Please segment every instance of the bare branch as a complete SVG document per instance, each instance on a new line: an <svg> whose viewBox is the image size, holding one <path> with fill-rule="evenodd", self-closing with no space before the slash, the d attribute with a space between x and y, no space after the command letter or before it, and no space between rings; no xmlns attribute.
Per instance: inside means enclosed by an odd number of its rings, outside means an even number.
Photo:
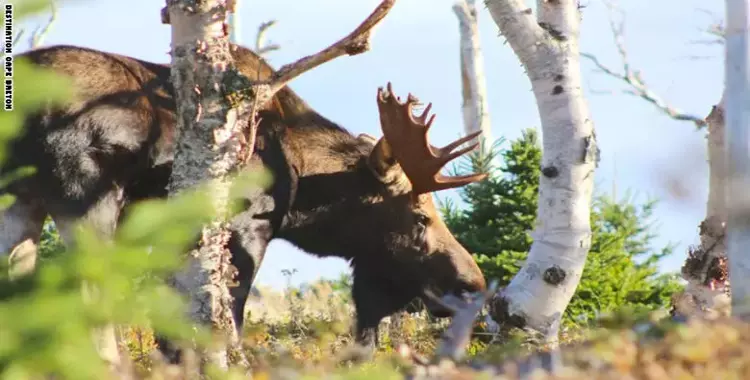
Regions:
<svg viewBox="0 0 750 380"><path fill-rule="evenodd" d="M30 48L34 49L42 45L42 43L57 18L57 8L54 2L50 3L51 9L51 14L49 19L46 24L38 26L35 28L28 40ZM27 30L23 29L20 29L13 38L12 42L12 46L16 47Z"/></svg>
<svg viewBox="0 0 750 380"><path fill-rule="evenodd" d="M724 43L725 33L723 24L720 22L709 25L707 32L715 37L719 37L719 43L722 44Z"/></svg>
<svg viewBox="0 0 750 380"><path fill-rule="evenodd" d="M20 41L20 39L23 35L25 32L25 30L21 28L14 38L12 42L12 46L15 48Z"/></svg>
<svg viewBox="0 0 750 380"><path fill-rule="evenodd" d="M709 40L705 40L693 42L700 44L718 44L723 45L725 36L724 31L723 20L719 17L713 12L709 10L703 9L698 9L698 11L714 18L707 28L701 28L701 31L710 35L715 38Z"/></svg>
<svg viewBox="0 0 750 380"><path fill-rule="evenodd" d="M381 22L395 4L396 0L383 0L364 22L359 25L354 31L342 39L325 49L313 55L304 57L291 64L285 65L278 70L269 84L271 89L272 94L279 90L296 77L314 68L341 56L346 55L357 55L365 52L370 49L370 37L374 28Z"/></svg>
<svg viewBox="0 0 750 380"><path fill-rule="evenodd" d="M260 24L256 37L255 48L256 54L263 55L273 51L279 50L280 46L277 44L273 44L265 45L266 33L272 26L276 24L277 20L271 20Z"/></svg>
<svg viewBox="0 0 750 380"><path fill-rule="evenodd" d="M57 8L54 2L51 2L51 13L50 17L48 21L45 25L37 27L32 34L30 41L31 48L35 48L41 46L45 37L46 37L57 18Z"/></svg>
<svg viewBox="0 0 750 380"><path fill-rule="evenodd" d="M705 118L697 115L687 113L673 106L650 89L643 78L640 71L631 67L624 41L624 19L618 23L615 22L613 15L617 9L615 4L610 0L603 0L609 11L608 13L610 25L616 47L621 58L623 69L623 73L618 72L601 62L598 58L591 54L587 53L581 53L581 56L590 60L599 70L607 75L625 82L631 88L623 92L642 98L651 103L674 120L689 121L695 124L697 128L704 128L706 124Z"/></svg>

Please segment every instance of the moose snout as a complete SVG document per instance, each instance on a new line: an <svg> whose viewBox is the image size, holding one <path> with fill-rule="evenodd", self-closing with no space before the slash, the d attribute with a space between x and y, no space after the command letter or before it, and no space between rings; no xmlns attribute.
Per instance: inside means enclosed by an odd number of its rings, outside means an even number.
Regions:
<svg viewBox="0 0 750 380"><path fill-rule="evenodd" d="M469 252L459 245L460 249L453 259L457 274L456 284L454 287L454 294L459 295L464 292L471 293L478 292L482 292L487 289L487 285L485 277Z"/></svg>
<svg viewBox="0 0 750 380"><path fill-rule="evenodd" d="M463 293L469 293L482 292L486 290L487 286L486 281L480 271L478 275L474 275L468 279L460 278L454 290L455 295L460 295Z"/></svg>
<svg viewBox="0 0 750 380"><path fill-rule="evenodd" d="M484 292L487 288L486 281L481 271L472 258L467 252L468 260L462 260L458 263L454 262L454 267L456 270L456 276L452 282L451 286L444 288L443 296L452 295L460 298L467 293ZM429 297L423 299L426 307L433 316L439 318L445 318L453 315L453 311L451 308L444 306L441 302L437 302ZM462 263L464 265L455 265Z"/></svg>

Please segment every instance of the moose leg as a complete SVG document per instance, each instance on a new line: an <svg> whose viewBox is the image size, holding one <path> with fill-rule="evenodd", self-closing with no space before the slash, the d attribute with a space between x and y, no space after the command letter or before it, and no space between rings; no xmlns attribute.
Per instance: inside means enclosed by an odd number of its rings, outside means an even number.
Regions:
<svg viewBox="0 0 750 380"><path fill-rule="evenodd" d="M233 235L230 241L231 263L238 271L236 282L229 287L230 294L233 298L233 316L237 333L241 333L244 322L244 308L254 280L255 276L264 256L268 241L252 241L253 251L247 251L245 247L239 241L241 238L236 237L236 232L233 231ZM181 359L181 350L162 334L155 332L154 337L158 347L163 356L172 364L178 364Z"/></svg>
<svg viewBox="0 0 750 380"><path fill-rule="evenodd" d="M383 318L387 316L392 312L388 306L391 301L379 291L377 287L362 274L355 266L354 278L352 290L353 301L355 305L356 323L355 343L364 349L364 360L370 360L374 354L379 342L379 325Z"/></svg>
<svg viewBox="0 0 750 380"><path fill-rule="evenodd" d="M121 189L117 189L104 195L81 219L61 213L52 213L61 237L68 249L75 247L74 231L78 222L95 229L97 236L103 239L108 240L113 238L123 203L123 193ZM92 336L96 349L101 358L107 362L111 367L119 368L121 362L114 325L108 324L92 331ZM87 302L96 295L97 288L90 284L84 284L82 290L83 297Z"/></svg>
<svg viewBox="0 0 750 380"><path fill-rule="evenodd" d="M233 312L235 324L238 334L242 332L245 314L245 305L253 283L266 252L267 247L272 237L272 229L271 222L266 219L249 217L243 213L233 219L232 228L232 236L229 243L229 249L231 253L231 263L237 269L236 282L230 289L233 300Z"/></svg>
<svg viewBox="0 0 750 380"><path fill-rule="evenodd" d="M233 300L233 317L238 337L241 332L244 322L244 309L251 287L265 254L268 245L273 235L273 229L270 217L274 205L272 197L266 194L254 196L252 203L248 202L244 211L234 216L230 222L231 235L228 246L231 256L231 263L237 270L234 282L228 287ZM180 362L181 350L161 334L155 332L155 339L160 351L170 363L175 364Z"/></svg>
<svg viewBox="0 0 750 380"><path fill-rule="evenodd" d="M409 303L413 299L414 295L392 286L388 282L376 277L372 277L368 272L366 263L355 263L352 293L356 315L356 324L355 343L362 348L361 359L367 360L371 359L375 352L379 343L379 326L382 320L400 310L404 310Z"/></svg>
<svg viewBox="0 0 750 380"><path fill-rule="evenodd" d="M9 275L11 279L33 272L37 261L38 245L46 213L41 205L21 199L17 199L7 210L0 212L0 256L8 256L9 270Z"/></svg>
<svg viewBox="0 0 750 380"><path fill-rule="evenodd" d="M232 231L232 236L229 243L229 249L231 253L231 264L237 269L236 282L229 286L229 292L233 299L233 317L238 335L239 337L244 323L244 308L254 280L255 276L264 256L266 248L268 244L268 240L254 240L246 236L239 237L237 231ZM155 340L162 355L172 364L178 364L181 359L181 350L162 334L154 332ZM263 230L262 223L258 223L258 230ZM247 249L248 246L253 248L249 252Z"/></svg>

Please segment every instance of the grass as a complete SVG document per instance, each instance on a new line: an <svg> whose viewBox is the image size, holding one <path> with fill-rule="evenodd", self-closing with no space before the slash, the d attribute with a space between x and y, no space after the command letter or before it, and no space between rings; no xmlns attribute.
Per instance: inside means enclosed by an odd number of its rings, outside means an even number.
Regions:
<svg viewBox="0 0 750 380"><path fill-rule="evenodd" d="M378 349L373 361L356 364L341 364L340 359L346 356L353 339L351 328L353 314L346 293L334 291L327 282L319 282L303 292L293 288L281 293L262 288L262 302L252 301L248 303L248 321L242 333L243 347L251 362L254 379L291 378L400 379L439 372L449 379L495 378L502 379L518 379L520 369L538 354L547 350L529 335L518 330L501 337L490 334L481 322L474 326L474 338L467 349L468 357L457 365L433 363L425 359L431 357L449 320L435 320L422 313L409 314L403 313L382 323ZM564 366L553 375L540 371L527 378L545 379L747 379L750 375L750 325L731 319L708 321L692 320L686 323L674 323L661 312L635 317L626 310L604 318L591 326L568 329L561 334L561 356ZM156 348L150 330L123 329L124 348L135 365L138 378L186 378L176 368L171 369L175 377L165 376L165 367L153 359Z"/></svg>

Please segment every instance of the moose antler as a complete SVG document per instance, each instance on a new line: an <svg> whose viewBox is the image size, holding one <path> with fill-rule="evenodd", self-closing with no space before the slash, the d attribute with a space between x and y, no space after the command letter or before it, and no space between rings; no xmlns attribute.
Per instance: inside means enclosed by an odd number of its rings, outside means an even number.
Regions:
<svg viewBox="0 0 750 380"><path fill-rule="evenodd" d="M392 86L389 81L385 94L382 87L378 87L378 103L381 125L385 140L391 148L393 154L411 183L413 194L420 194L452 188L460 187L470 183L480 181L487 177L486 173L457 176L444 176L438 172L450 161L469 152L477 147L477 143L453 153L455 148L477 137L482 131L470 134L453 142L442 148L437 148L431 145L427 138L427 133L435 117L434 113L427 121L432 104L428 104L422 115L415 118L412 112L413 105L418 101L410 92L405 103L401 103L399 98L393 95Z"/></svg>

